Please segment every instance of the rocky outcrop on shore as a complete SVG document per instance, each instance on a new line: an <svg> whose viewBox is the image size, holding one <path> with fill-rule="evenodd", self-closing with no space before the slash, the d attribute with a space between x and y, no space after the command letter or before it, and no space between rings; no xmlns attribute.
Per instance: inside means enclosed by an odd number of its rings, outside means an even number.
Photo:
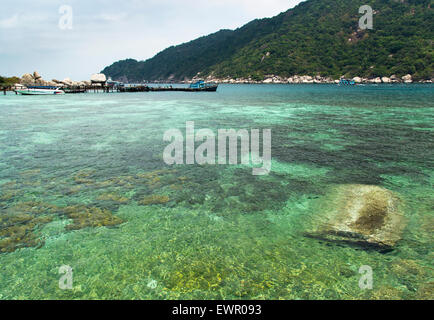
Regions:
<svg viewBox="0 0 434 320"><path fill-rule="evenodd" d="M208 82L213 82L221 84L338 84L340 80L333 79L330 77L325 77L318 75L314 76L306 75L296 75L289 77L283 77L275 75L268 75L262 80L255 80L251 78L219 78L212 76L208 76L205 80ZM19 84L27 86L32 85L67 87L86 87L93 86L95 87L102 86L107 83L107 77L103 74L93 74L89 80L78 81L74 81L69 78L68 77L62 80L53 79L50 81L44 80L40 74L36 71L32 74L28 73L23 75ZM416 83L434 83L434 78L430 80L414 81L412 75L408 74L400 78L395 75L388 77L363 78L357 76L351 79L357 84L373 84ZM192 83L203 79L199 73L196 77L182 81L178 81L181 83ZM169 81L158 81L162 83L173 82L173 79ZM345 77L342 75L341 79Z"/></svg>
<svg viewBox="0 0 434 320"><path fill-rule="evenodd" d="M107 82L107 79L105 75L103 74L93 74L90 79L92 83L103 83Z"/></svg>
<svg viewBox="0 0 434 320"><path fill-rule="evenodd" d="M275 75L267 75L264 80L255 80L251 78L219 78L212 76L208 76L206 79L207 82L212 82L224 84L334 84L339 83L339 80L333 79L329 77L302 75L296 75L289 77L283 77ZM414 82L412 75L408 74L400 78L395 75L370 78L359 77L357 76L351 79L358 84L374 84L413 83ZM186 83L191 83L201 79L200 74L199 75L190 80L182 81ZM427 80L417 81L420 83L433 83L434 79ZM343 75L341 78L345 78Z"/></svg>
<svg viewBox="0 0 434 320"><path fill-rule="evenodd" d="M105 84L107 80L104 74L93 74L90 80L78 81L74 81L69 78L68 77L62 80L53 79L50 81L44 80L40 74L36 71L32 74L24 74L21 78L20 84L27 86L46 86L69 87L85 87L93 85L100 85Z"/></svg>
<svg viewBox="0 0 434 320"><path fill-rule="evenodd" d="M319 206L322 212L318 212L318 216L314 218L314 230L307 232L306 236L328 242L339 243L356 246L368 249L387 250L393 249L401 238L402 232L405 226L405 221L401 209L402 205L398 195L386 189L377 186L365 185L342 185L334 188L329 193L323 200Z"/></svg>

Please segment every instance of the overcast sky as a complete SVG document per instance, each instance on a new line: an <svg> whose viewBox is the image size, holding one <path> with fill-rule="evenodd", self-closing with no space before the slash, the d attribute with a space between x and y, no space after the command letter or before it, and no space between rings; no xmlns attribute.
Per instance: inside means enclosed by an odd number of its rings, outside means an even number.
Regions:
<svg viewBox="0 0 434 320"><path fill-rule="evenodd" d="M270 17L294 7L300 0L161 0L23 0L18 1L2 1L0 12L0 75L10 76L15 75L19 76L37 70L45 80L70 78L77 80L89 79L91 74L101 71L104 67L122 59L131 58L142 60L148 59L160 51L172 45L176 45L222 29L235 29L256 18ZM59 28L59 20L66 28L70 20L66 18L67 11L60 12L60 8L65 5L72 7L72 29Z"/></svg>

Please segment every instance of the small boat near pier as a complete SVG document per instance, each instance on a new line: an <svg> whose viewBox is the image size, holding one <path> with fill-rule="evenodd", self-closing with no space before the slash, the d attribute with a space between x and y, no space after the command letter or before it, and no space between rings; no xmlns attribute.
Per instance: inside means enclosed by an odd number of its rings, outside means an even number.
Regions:
<svg viewBox="0 0 434 320"><path fill-rule="evenodd" d="M355 86L356 84L357 83L353 80L346 79L342 78L342 80L341 78L338 85L341 86Z"/></svg>
<svg viewBox="0 0 434 320"><path fill-rule="evenodd" d="M60 87L48 86L30 86L20 89L14 91L22 95L62 95L66 92L58 88Z"/></svg>
<svg viewBox="0 0 434 320"><path fill-rule="evenodd" d="M188 87L173 87L172 85L155 87L142 84L137 85L131 84L123 84L117 85L117 90L120 92L216 92L218 88L218 84L212 83L207 83L203 81L199 81L194 83L193 83Z"/></svg>

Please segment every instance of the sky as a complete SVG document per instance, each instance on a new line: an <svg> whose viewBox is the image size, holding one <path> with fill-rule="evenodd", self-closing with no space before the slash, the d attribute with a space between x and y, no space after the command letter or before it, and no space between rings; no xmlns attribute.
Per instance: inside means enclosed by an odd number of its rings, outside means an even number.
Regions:
<svg viewBox="0 0 434 320"><path fill-rule="evenodd" d="M2 1L0 9L0 76L21 76L26 73L39 72L45 80L70 78L74 80L88 80L93 73L97 73L115 61L131 58L144 61L170 46L180 44L222 29L235 29L256 18L272 17L297 5L301 0L204 0L200 1L166 0L22 0L18 1Z"/></svg>

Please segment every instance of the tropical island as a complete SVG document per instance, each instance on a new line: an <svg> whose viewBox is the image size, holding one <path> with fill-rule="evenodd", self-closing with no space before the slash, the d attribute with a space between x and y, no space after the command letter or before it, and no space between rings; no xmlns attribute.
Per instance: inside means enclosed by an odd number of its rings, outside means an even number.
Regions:
<svg viewBox="0 0 434 320"><path fill-rule="evenodd" d="M116 62L100 71L107 77L126 83L156 82L161 83L191 83L203 78L209 82L234 84L251 83L277 83L304 84L338 83L341 78L351 79L356 83L432 83L434 79L433 49L434 29L434 14L429 0L393 1L373 0L368 3L373 9L374 25L372 29L362 30L359 26L359 9L362 2L355 0L337 0L332 2L325 0L309 0L301 3L295 7L272 18L257 19L235 30L222 30L180 45L169 47L150 59L143 61L127 59ZM40 80L34 73L11 77L0 76L0 89L10 88L16 84L25 85ZM90 80L74 81L67 77L63 80L42 81L46 85L66 85L83 86Z"/></svg>
<svg viewBox="0 0 434 320"><path fill-rule="evenodd" d="M253 21L236 30L221 30L213 34L176 46L168 48L149 60L143 61L128 59L116 62L102 71L105 75L124 82L172 82L191 81L195 78L202 78L219 83L333 83L341 77L351 78L358 82L368 83L431 82L434 77L432 38L434 39L434 14L429 0L393 1L374 0L367 3L354 0L313 0L302 2L297 6L275 17ZM358 23L360 18L359 7L363 4L369 4L374 10L374 25L372 30L361 30Z"/></svg>
<svg viewBox="0 0 434 320"><path fill-rule="evenodd" d="M56 22L59 14L51 1L4 3L7 20L0 16L0 36L3 46L0 89L0 300L165 300L178 308L171 308L172 315L199 315L205 312L186 308L175 300L245 301L292 300L434 300L433 227L434 138L433 123L434 96L432 55L433 23L431 0L366 0L224 1L181 2L174 0L151 2L105 0L104 5L75 0L72 9L80 26L65 30L41 20ZM257 16L271 17L296 2L301 4L273 18L255 20L234 31L225 30L170 48L145 61L126 59L104 69L109 63L127 57L150 57L158 51L155 46L182 42L194 32L242 24ZM361 6L373 17L373 24L363 30Z"/></svg>

